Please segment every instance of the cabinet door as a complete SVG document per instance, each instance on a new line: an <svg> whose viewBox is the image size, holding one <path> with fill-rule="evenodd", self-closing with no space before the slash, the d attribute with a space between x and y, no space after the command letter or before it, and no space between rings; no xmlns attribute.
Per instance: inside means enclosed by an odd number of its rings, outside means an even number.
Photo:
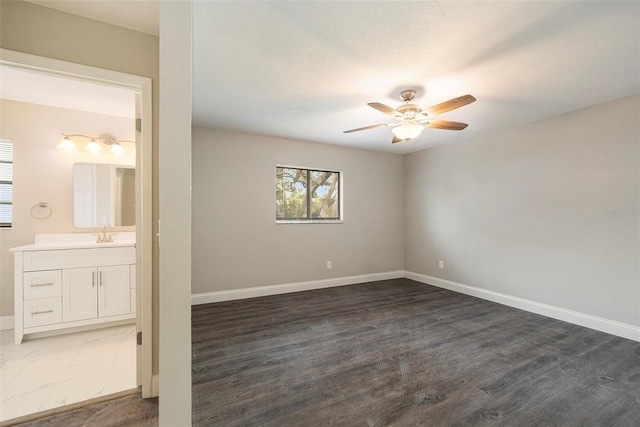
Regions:
<svg viewBox="0 0 640 427"><path fill-rule="evenodd" d="M97 295L98 291L97 284L97 270L94 268L78 268L76 269L64 269L62 273L62 301L63 321L65 322L92 319L97 317Z"/></svg>
<svg viewBox="0 0 640 427"><path fill-rule="evenodd" d="M119 266L98 267L98 280L99 284L98 291L98 313L99 317L103 317L126 314L130 313L130 276L129 265L123 265Z"/></svg>

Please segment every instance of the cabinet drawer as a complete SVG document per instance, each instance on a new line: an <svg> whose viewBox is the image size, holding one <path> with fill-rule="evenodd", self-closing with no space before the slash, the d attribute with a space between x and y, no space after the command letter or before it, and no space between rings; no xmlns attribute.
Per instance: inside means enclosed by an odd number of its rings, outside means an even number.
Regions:
<svg viewBox="0 0 640 427"><path fill-rule="evenodd" d="M23 280L24 291L23 292L23 299L26 300L54 297L61 297L61 287L62 275L61 270L49 270L51 271L28 272L24 273Z"/></svg>
<svg viewBox="0 0 640 427"><path fill-rule="evenodd" d="M58 323L62 322L62 306L61 297L54 297L50 298L46 298L24 301L24 327L26 328L46 325Z"/></svg>

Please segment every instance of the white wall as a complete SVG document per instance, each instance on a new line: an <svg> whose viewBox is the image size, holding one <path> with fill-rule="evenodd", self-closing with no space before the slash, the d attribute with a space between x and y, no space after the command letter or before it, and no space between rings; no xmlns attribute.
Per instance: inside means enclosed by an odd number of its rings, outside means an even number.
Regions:
<svg viewBox="0 0 640 427"><path fill-rule="evenodd" d="M403 250L403 160L401 156L300 141L214 130L196 127L193 131L193 179L192 290L194 294L208 292L402 270L404 257ZM276 165L283 165L338 170L343 173L344 191L344 224L275 224L275 183ZM327 260L332 260L333 270L326 270Z"/></svg>
<svg viewBox="0 0 640 427"><path fill-rule="evenodd" d="M457 143L450 144L408 155L405 160L405 270L448 280L632 325L640 325L639 228L639 212L640 96L635 95L614 101ZM445 270L437 268L438 260L445 260Z"/></svg>
<svg viewBox="0 0 640 427"><path fill-rule="evenodd" d="M13 315L13 257L8 248L34 243L34 234L81 232L90 232L98 229L75 227L73 219L73 164L77 162L108 163L135 166L135 159L130 156L116 156L106 153L90 153L83 151L68 152L55 147L61 139L60 133L77 133L95 136L107 133L119 139L133 140L135 136L135 124L133 119L7 100L0 100L0 137L14 140L14 182L13 225L11 229L0 229L0 316ZM51 217L40 220L31 217L31 207L40 202L47 202L52 210ZM35 215L41 215L40 209L36 208ZM88 141L77 139L82 145ZM133 226L120 229L132 230ZM124 143L125 149L132 148Z"/></svg>

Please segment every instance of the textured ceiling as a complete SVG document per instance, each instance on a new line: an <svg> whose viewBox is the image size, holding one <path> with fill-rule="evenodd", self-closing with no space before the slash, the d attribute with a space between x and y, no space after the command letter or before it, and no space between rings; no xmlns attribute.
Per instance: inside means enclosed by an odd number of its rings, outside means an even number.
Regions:
<svg viewBox="0 0 640 427"><path fill-rule="evenodd" d="M400 153L410 152L445 143L455 143L476 134L541 119L640 92L640 2L420 2L312 1L193 1L193 120L196 125ZM475 103L445 114L439 118L470 123L462 132L426 129L413 141L391 145L391 129L384 128L343 135L343 130L391 121L389 117L365 105L373 100L395 107L401 104L399 92L407 87L419 89L414 102L425 107L468 93L478 98ZM157 2L107 1L88 2L68 1L33 1L31 2L146 32L157 33Z"/></svg>
<svg viewBox="0 0 640 427"><path fill-rule="evenodd" d="M193 25L193 121L197 125L402 153L419 150L430 146L462 140L472 135L551 116L640 92L640 2L285 2L270 2L195 2ZM468 93L477 97L477 102L439 117L469 123L469 127L461 132L427 129L413 141L391 145L391 129L384 128L343 135L343 130L392 121L389 117L365 105L375 100L394 107L402 104L398 92L407 87L421 88L414 102L425 107Z"/></svg>

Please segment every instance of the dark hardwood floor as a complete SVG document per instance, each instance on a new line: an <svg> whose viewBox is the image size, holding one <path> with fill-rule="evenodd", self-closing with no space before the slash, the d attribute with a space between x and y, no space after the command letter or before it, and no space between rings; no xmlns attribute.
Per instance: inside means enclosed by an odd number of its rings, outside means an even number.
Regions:
<svg viewBox="0 0 640 427"><path fill-rule="evenodd" d="M192 310L193 425L199 426L496 426L640 426L640 343L639 343L405 279L398 279L306 292L196 306ZM28 425L144 425L120 423L103 423L32 423ZM145 423L157 423L157 411L145 418ZM136 409L127 406L130 418Z"/></svg>

